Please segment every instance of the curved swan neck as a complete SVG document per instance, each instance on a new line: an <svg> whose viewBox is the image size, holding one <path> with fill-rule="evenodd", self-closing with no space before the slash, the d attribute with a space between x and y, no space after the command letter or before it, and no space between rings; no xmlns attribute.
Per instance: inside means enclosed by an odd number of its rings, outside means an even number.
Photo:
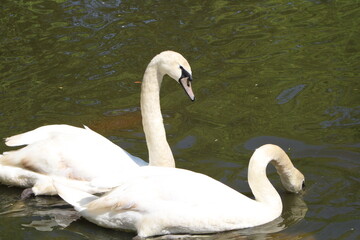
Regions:
<svg viewBox="0 0 360 240"><path fill-rule="evenodd" d="M163 122L160 105L160 90L161 84L164 74L158 71L157 64L152 61L148 65L144 75L141 90L141 99L140 101L142 117L143 127L145 134L149 156L149 165L154 166L175 167L175 163L173 155L166 138L166 134Z"/></svg>
<svg viewBox="0 0 360 240"><path fill-rule="evenodd" d="M279 147L271 144L267 144L262 146L255 151L251 158L249 163L248 174L248 179L250 187L255 197L256 201L269 205L274 209L277 209L281 214L282 208L282 204L280 196L276 190L268 179L266 175L266 168L269 162L273 162L279 173L281 176L282 170L277 169L279 165L287 169L288 163L292 165L290 160L284 151Z"/></svg>

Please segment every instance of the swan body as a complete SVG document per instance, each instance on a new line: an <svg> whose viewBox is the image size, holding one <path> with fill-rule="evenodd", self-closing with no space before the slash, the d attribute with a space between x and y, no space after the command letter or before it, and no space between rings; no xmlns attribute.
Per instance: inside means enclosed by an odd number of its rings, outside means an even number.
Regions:
<svg viewBox="0 0 360 240"><path fill-rule="evenodd" d="M279 146L267 144L256 150L250 160L248 172L248 181L256 200L254 200L215 180L205 175L186 170L172 168L147 166L138 168L130 174L122 176L123 180L117 183L117 187L100 197L67 186L55 181L55 186L60 196L77 210L83 217L100 226L111 228L137 231L139 237L145 237L168 234L188 233L193 234L210 233L252 227L264 224L278 218L282 211L282 203L279 195L266 176L266 167L269 162L273 162L281 178L284 187L290 192L298 192L302 189L304 182L304 175L295 168L286 154Z"/></svg>
<svg viewBox="0 0 360 240"><path fill-rule="evenodd" d="M57 193L52 183L52 178L56 176L70 180L90 181L94 179L116 176L148 163L130 154L99 134L86 127L80 128L67 125L47 125L25 133L6 138L6 146L26 146L18 150L5 152L0 157L0 182L9 185L30 188L35 195L53 195ZM190 66L185 58L178 53L171 51L164 51L153 58L145 70L141 90L141 103L142 120L149 153L149 166L156 166L175 167L175 162L167 140L161 112L159 95L161 83L164 75L168 75L179 82L193 102L195 98L191 86L192 79ZM92 193L96 192L95 188L94 191L87 190Z"/></svg>

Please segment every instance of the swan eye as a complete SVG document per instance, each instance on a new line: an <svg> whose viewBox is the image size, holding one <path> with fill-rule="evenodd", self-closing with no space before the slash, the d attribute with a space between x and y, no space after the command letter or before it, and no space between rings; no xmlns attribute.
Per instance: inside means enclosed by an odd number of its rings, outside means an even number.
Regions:
<svg viewBox="0 0 360 240"><path fill-rule="evenodd" d="M187 84L189 87L191 80L192 82L192 77L190 73L187 71L180 65L179 68L180 68L182 72L181 71L181 75L180 79L185 78L187 78Z"/></svg>
<svg viewBox="0 0 360 240"><path fill-rule="evenodd" d="M303 181L302 184L302 189L305 189L306 185L305 186L305 181Z"/></svg>

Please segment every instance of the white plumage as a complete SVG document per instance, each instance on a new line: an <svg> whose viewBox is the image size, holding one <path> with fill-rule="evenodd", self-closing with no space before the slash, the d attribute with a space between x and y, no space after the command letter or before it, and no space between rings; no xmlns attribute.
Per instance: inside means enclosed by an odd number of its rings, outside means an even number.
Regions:
<svg viewBox="0 0 360 240"><path fill-rule="evenodd" d="M272 161L281 177L284 187L290 192L298 192L302 189L304 182L304 175L295 168L284 151L276 145L264 145L255 151L250 160L248 175L249 184L255 197L255 200L249 198L227 186L205 175L186 170L172 168L147 166L138 168L132 172L116 180L116 188L100 197L92 195L57 182L55 184L60 196L74 207L83 217L96 224L104 227L137 231L139 237L145 237L168 234L187 233L191 234L216 232L257 226L271 221L280 216L282 209L281 198L266 176L266 165Z"/></svg>

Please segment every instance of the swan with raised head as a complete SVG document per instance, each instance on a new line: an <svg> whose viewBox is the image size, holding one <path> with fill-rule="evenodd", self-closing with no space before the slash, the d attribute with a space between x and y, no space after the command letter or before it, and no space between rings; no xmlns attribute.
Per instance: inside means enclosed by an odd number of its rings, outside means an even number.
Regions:
<svg viewBox="0 0 360 240"><path fill-rule="evenodd" d="M295 193L300 192L304 186L304 176L292 163L286 153L279 146L268 144L262 146L255 151L250 160L248 170L248 182L256 200L254 200L215 180L205 175L182 169L146 166L138 168L119 182L117 187L100 197L89 194L56 182L54 184L60 196L77 210L85 218L98 225L110 228L136 231L139 237L147 237L159 235L184 233L193 234L209 233L253 227L267 223L279 217L282 211L282 202L279 195L266 176L266 168L269 162L272 162L276 169L286 190Z"/></svg>
<svg viewBox="0 0 360 240"><path fill-rule="evenodd" d="M28 145L18 150L3 153L0 157L0 181L4 184L29 188L23 196L33 193L37 195L56 195L52 182L52 176L62 177L68 180L75 180L90 181L96 178L107 177L111 180L111 176L118 175L135 167L147 165L145 161L131 155L124 150L107 139L88 128L80 128L67 125L47 125L25 133L6 138L6 145L11 146ZM195 97L191 87L192 75L190 66L186 59L180 54L172 51L164 51L153 58L148 65L144 74L141 89L141 110L143 127L145 134L149 157L149 166L175 167L174 157L167 141L160 106L159 92L164 75L168 75L180 84L193 102Z"/></svg>

